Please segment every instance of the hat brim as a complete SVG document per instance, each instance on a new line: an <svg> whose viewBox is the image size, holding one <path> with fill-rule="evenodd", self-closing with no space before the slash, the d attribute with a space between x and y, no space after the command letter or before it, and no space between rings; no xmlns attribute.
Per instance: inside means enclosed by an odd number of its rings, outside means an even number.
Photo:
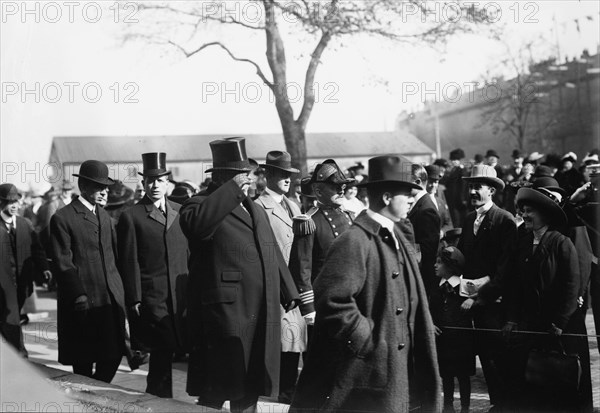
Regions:
<svg viewBox="0 0 600 413"><path fill-rule="evenodd" d="M555 202L547 196L535 189L529 188L520 188L517 194L517 205L520 209L523 204L530 204L539 209L544 213L546 217L553 221L548 223L556 227L561 228L567 224L567 216L561 207Z"/></svg>
<svg viewBox="0 0 600 413"><path fill-rule="evenodd" d="M77 174L73 174L73 176L75 176L81 179L83 179L96 183L103 185L109 186L115 183L114 179L108 178L103 179L101 178L91 178L84 175Z"/></svg>
<svg viewBox="0 0 600 413"><path fill-rule="evenodd" d="M214 167L206 170L205 171L205 172L222 171L227 171L246 172L250 172L254 169L250 167L239 168L231 167Z"/></svg>
<svg viewBox="0 0 600 413"><path fill-rule="evenodd" d="M273 168L281 170L292 173L297 173L301 172L297 169L295 168L284 168L279 166L268 164L260 164L259 166L263 168Z"/></svg>
<svg viewBox="0 0 600 413"><path fill-rule="evenodd" d="M501 179L492 177L485 177L480 176L476 177L462 177L462 179L467 181L474 182L482 182L488 184L499 190L503 190L505 186L505 184Z"/></svg>
<svg viewBox="0 0 600 413"><path fill-rule="evenodd" d="M157 172L152 171L146 172L147 171L142 172L138 172L139 175L143 177L159 177L171 174L171 171L169 170L165 170L167 171L155 171Z"/></svg>
<svg viewBox="0 0 600 413"><path fill-rule="evenodd" d="M10 197L8 198L4 197L0 197L1 202L2 201L9 202L14 202L19 201L22 197L23 196L19 194L17 197Z"/></svg>
<svg viewBox="0 0 600 413"><path fill-rule="evenodd" d="M405 181L391 180L381 180L377 181L369 181L364 183L360 183L355 186L361 188L365 188L372 187L378 185L392 185L405 187L405 188L421 190L422 187L414 183Z"/></svg>

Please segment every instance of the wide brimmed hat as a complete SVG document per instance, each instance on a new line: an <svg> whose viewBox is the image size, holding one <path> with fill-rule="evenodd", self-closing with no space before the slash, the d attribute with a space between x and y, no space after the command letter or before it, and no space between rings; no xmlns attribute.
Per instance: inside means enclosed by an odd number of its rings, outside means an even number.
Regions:
<svg viewBox="0 0 600 413"><path fill-rule="evenodd" d="M566 191L560 187L556 179L552 177L544 176L540 177L536 177L532 183L532 188L535 189L539 188L543 188L547 189L551 191L560 193L563 197L566 196Z"/></svg>
<svg viewBox="0 0 600 413"><path fill-rule="evenodd" d="M534 151L527 157L527 161L534 162L536 162L544 157L544 154L542 154L536 151Z"/></svg>
<svg viewBox="0 0 600 413"><path fill-rule="evenodd" d="M456 270L461 273L464 268L465 262L464 254L463 256L462 252L458 248L451 246L447 246L449 247L442 248L439 255L442 262Z"/></svg>
<svg viewBox="0 0 600 413"><path fill-rule="evenodd" d="M298 169L292 167L291 159L291 155L287 152L283 151L271 151L267 153L267 154L265 163L260 165L261 167L266 168L274 168L293 173L299 173Z"/></svg>
<svg viewBox="0 0 600 413"><path fill-rule="evenodd" d="M600 162L599 155L596 153L589 153L582 159L582 163L585 165L592 164L596 164Z"/></svg>
<svg viewBox="0 0 600 413"><path fill-rule="evenodd" d="M13 202L18 201L22 196L18 190L15 185L7 183L0 185L0 200L4 201Z"/></svg>
<svg viewBox="0 0 600 413"><path fill-rule="evenodd" d="M133 199L134 191L130 188L123 184L123 182L118 179L115 183L109 186L108 190L107 207L120 206Z"/></svg>
<svg viewBox="0 0 600 413"><path fill-rule="evenodd" d="M108 169L107 165L102 162L95 160L87 160L82 163L79 170L79 174L73 174L73 176L103 185L108 186L112 185L115 181L108 176Z"/></svg>
<svg viewBox="0 0 600 413"><path fill-rule="evenodd" d="M485 157L486 158L493 156L499 159L500 157L497 152L496 150L491 149L487 151Z"/></svg>
<svg viewBox="0 0 600 413"><path fill-rule="evenodd" d="M435 180L439 181L443 176L442 168L440 166L436 165L426 165L425 168L427 172L428 178L428 180Z"/></svg>
<svg viewBox="0 0 600 413"><path fill-rule="evenodd" d="M370 187L383 184L390 185L396 185L412 189L422 189L420 186L412 182L412 162L405 157L394 155L384 155L369 159L369 182L357 184L358 187Z"/></svg>
<svg viewBox="0 0 600 413"><path fill-rule="evenodd" d="M465 152L460 148L459 148L452 150L449 154L450 161L451 160L460 160L465 158Z"/></svg>
<svg viewBox="0 0 600 413"><path fill-rule="evenodd" d="M525 204L530 205L539 210L544 214L546 218L550 220L549 224L555 227L560 228L564 227L567 223L567 217L560 205L563 196L557 192L551 191L545 188L539 188L535 189L529 188L521 188L517 193L517 205L520 209Z"/></svg>
<svg viewBox="0 0 600 413"><path fill-rule="evenodd" d="M355 182L355 179L351 178L347 178L343 172L339 167L336 162L332 159L328 159L321 163L316 166L311 178L311 183L330 183L339 185L344 184L350 184Z"/></svg>
<svg viewBox="0 0 600 413"><path fill-rule="evenodd" d="M171 171L167 170L166 165L166 153L162 152L151 152L142 154L143 168L143 172L139 172L139 175L146 177L158 177L171 174Z"/></svg>
<svg viewBox="0 0 600 413"><path fill-rule="evenodd" d="M241 137L232 137L213 141L209 143L211 149L213 161L213 167L206 170L205 172L210 172L218 170L226 170L244 172L249 172L253 170L251 163L246 154L245 138Z"/></svg>
<svg viewBox="0 0 600 413"><path fill-rule="evenodd" d="M463 177L463 179L472 182L481 182L485 183L494 187L498 190L503 190L505 185L503 181L497 177L496 171L493 166L485 165L476 165L472 168L470 177Z"/></svg>
<svg viewBox="0 0 600 413"><path fill-rule="evenodd" d="M577 161L577 155L573 152L568 152L568 153L564 155L561 159L561 162L570 161L573 163L576 163Z"/></svg>

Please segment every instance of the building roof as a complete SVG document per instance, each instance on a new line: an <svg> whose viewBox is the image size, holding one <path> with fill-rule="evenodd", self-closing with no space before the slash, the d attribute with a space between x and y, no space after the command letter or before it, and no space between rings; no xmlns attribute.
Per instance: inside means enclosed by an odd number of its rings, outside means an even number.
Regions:
<svg viewBox="0 0 600 413"><path fill-rule="evenodd" d="M80 163L89 159L122 163L139 162L143 152L166 152L169 162L189 162L212 159L209 142L234 135L214 135L174 135L133 137L135 136L93 136L53 137L51 157L63 163ZM333 133L307 133L307 150L308 158L322 158L361 157L390 153L413 155L434 153L434 151L411 133L402 131L392 132L355 132ZM263 159L268 151L286 148L281 134L246 134L246 147L249 157Z"/></svg>

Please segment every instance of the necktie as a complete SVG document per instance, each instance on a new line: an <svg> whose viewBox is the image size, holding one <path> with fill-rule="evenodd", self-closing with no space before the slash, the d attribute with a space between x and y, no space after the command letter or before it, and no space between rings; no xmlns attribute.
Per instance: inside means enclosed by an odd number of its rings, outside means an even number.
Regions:
<svg viewBox="0 0 600 413"><path fill-rule="evenodd" d="M474 230L474 235L477 235L479 228L485 216L485 213L481 214L478 214L476 219L474 223L473 232Z"/></svg>
<svg viewBox="0 0 600 413"><path fill-rule="evenodd" d="M446 281L442 286L443 291L448 294L450 294L454 292L454 289L448 281Z"/></svg>
<svg viewBox="0 0 600 413"><path fill-rule="evenodd" d="M283 197L280 203L283 208L286 212L290 218L293 218L292 213L284 198Z"/></svg>

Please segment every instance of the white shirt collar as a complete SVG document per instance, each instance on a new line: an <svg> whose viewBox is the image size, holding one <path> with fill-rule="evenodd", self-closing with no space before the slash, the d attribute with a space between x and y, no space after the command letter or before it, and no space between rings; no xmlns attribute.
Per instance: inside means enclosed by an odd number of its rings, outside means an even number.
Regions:
<svg viewBox="0 0 600 413"><path fill-rule="evenodd" d="M449 279L441 278L440 281L439 286L442 286L447 281L453 288L460 284L462 279L462 274L461 276L457 276L455 275L448 278Z"/></svg>
<svg viewBox="0 0 600 413"><path fill-rule="evenodd" d="M83 205L89 210L93 213L95 214L95 205L93 205L82 196L79 196L78 198Z"/></svg>
<svg viewBox="0 0 600 413"><path fill-rule="evenodd" d="M387 229L391 234L395 242L396 249L399 249L399 243L396 237L394 232L395 224L392 220L378 213L368 209L367 212L369 216L383 227Z"/></svg>
<svg viewBox="0 0 600 413"><path fill-rule="evenodd" d="M427 194L427 191L424 189L423 189L417 193L414 198L414 201L413 206L425 195Z"/></svg>
<svg viewBox="0 0 600 413"><path fill-rule="evenodd" d="M482 206L476 209L477 215L483 215L487 213L492 207L494 204L492 200L491 199Z"/></svg>
<svg viewBox="0 0 600 413"><path fill-rule="evenodd" d="M166 204L164 196L163 198L153 202L153 203L158 210L161 211L166 211Z"/></svg>
<svg viewBox="0 0 600 413"><path fill-rule="evenodd" d="M267 187L265 188L265 192L269 195L274 199L276 203L280 204L281 203L283 199L283 195L279 194L272 190Z"/></svg>
<svg viewBox="0 0 600 413"><path fill-rule="evenodd" d="M2 211L0 211L0 213L2 220L7 224L11 224L11 222L13 226L16 230L16 217L14 216L10 216Z"/></svg>

